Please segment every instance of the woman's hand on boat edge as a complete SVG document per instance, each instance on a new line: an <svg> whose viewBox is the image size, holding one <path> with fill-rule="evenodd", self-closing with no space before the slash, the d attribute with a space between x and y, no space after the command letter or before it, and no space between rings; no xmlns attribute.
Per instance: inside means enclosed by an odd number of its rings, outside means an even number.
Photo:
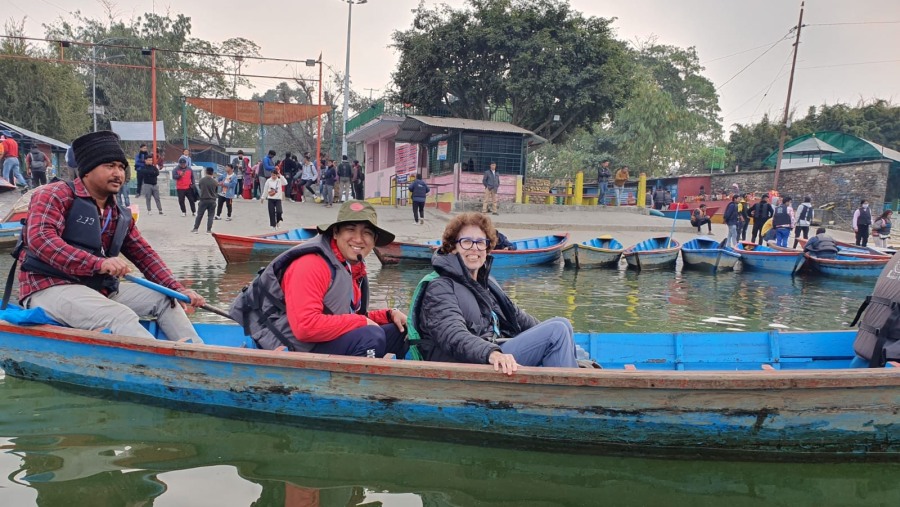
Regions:
<svg viewBox="0 0 900 507"><path fill-rule="evenodd" d="M505 374L510 375L517 371L518 365L513 355L509 354L505 354L498 350L495 350L489 355L488 362L494 366L495 371L501 371Z"/></svg>

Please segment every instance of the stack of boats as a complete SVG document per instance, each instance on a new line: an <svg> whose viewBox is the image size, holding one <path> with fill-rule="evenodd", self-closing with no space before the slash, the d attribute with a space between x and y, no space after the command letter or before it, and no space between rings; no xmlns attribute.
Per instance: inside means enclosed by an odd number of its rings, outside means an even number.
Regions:
<svg viewBox="0 0 900 507"><path fill-rule="evenodd" d="M604 235L579 243L569 243L569 233L562 233L512 240L513 249L492 251L494 268L514 268L557 263L561 257L565 266L579 269L602 268L618 269L623 259L628 268L638 270L674 269L680 253L684 268L715 272L733 270L740 260L745 271L763 271L791 275L804 272L826 276L849 278L877 278L893 252L861 247L838 242L839 252L834 258L826 259L807 254L800 250L779 247L772 243L765 245L743 242L732 248L713 238L701 236L682 244L669 236L654 236L626 248L620 241L609 235ZM267 260L318 234L316 228L300 228L256 236L242 236L214 233L214 237L226 261L230 263ZM434 252L439 248L440 239L421 243L395 241L384 247L375 247L375 254L383 265L420 265L429 263Z"/></svg>

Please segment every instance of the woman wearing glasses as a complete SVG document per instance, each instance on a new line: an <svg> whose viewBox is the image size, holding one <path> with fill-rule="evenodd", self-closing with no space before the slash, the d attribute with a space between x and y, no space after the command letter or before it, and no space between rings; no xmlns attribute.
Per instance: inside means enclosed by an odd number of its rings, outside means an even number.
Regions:
<svg viewBox="0 0 900 507"><path fill-rule="evenodd" d="M516 306L490 275L492 258L490 253L497 242L497 233L489 217L478 213L464 213L451 220L443 233L441 246L432 259L432 265L438 277L428 282L416 304L417 329L421 338L420 347L426 360L486 364L492 364L495 370L511 376L519 366L578 367L572 327L567 319L555 318L540 322Z"/></svg>

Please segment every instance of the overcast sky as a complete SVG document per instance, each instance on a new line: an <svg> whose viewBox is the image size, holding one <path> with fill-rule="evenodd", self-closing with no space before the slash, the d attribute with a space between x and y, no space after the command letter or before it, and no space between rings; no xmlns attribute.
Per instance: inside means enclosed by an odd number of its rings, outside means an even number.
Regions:
<svg viewBox="0 0 900 507"><path fill-rule="evenodd" d="M661 43L696 47L707 76L719 89L723 123L728 130L731 124L757 122L765 112L780 120L785 103L793 37L776 44L798 21L800 2L788 0L759 0L752 2L732 0L570 0L573 7L588 16L615 17L614 27L619 38L630 41L656 36ZM884 98L900 103L900 0L807 0L791 106L803 117L810 105ZM345 0L254 0L183 0L179 2L139 0L110 0L120 18L130 18L148 11L182 13L192 18L192 36L218 42L239 35L256 41L265 57L313 59L322 51L325 64L343 72L345 61L348 7ZM398 56L389 46L392 32L409 28L419 0L369 0L366 4L354 6L351 51L351 78L356 91L378 95L387 87ZM70 15L68 11L78 9L90 17L104 19L106 10L98 0L7 0L3 11L8 18L19 19L26 16L27 35L42 37L42 23ZM260 63L244 66L244 72L265 75L316 77L314 73L301 65ZM254 86L260 91L275 85L276 79L253 79ZM452 6L463 6L464 0L445 0ZM426 0L427 6L441 2Z"/></svg>

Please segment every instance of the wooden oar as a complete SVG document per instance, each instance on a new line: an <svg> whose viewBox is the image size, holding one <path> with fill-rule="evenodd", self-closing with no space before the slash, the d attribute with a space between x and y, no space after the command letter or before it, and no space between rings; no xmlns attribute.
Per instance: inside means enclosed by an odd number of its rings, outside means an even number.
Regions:
<svg viewBox="0 0 900 507"><path fill-rule="evenodd" d="M150 281L144 278L127 274L123 277L129 281L133 282L160 293L186 303L190 303L190 298L186 295L176 291ZM210 305L202 305L201 308L203 309L232 320L234 319L224 310Z"/></svg>

